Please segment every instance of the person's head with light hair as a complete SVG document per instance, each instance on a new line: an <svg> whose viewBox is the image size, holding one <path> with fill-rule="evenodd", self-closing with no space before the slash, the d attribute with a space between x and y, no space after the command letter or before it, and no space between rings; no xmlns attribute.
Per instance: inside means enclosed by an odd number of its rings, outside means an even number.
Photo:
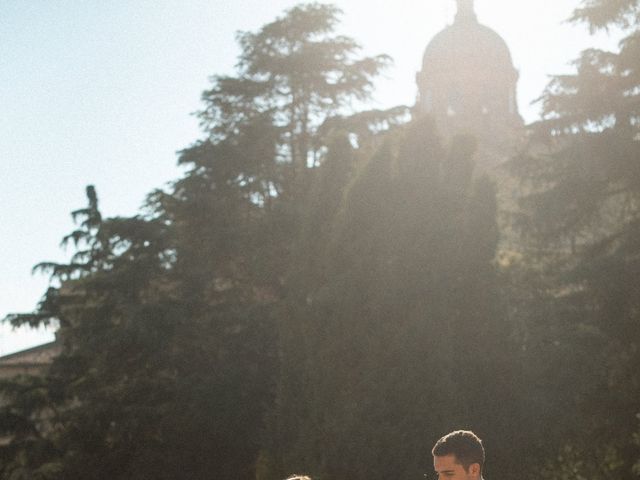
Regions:
<svg viewBox="0 0 640 480"><path fill-rule="evenodd" d="M305 475L301 475L295 474L290 476L285 480L312 480L311 477Z"/></svg>

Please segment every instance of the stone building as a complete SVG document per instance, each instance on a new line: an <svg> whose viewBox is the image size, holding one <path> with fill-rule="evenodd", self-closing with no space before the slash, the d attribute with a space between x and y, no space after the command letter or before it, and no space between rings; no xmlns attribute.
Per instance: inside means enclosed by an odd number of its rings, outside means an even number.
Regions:
<svg viewBox="0 0 640 480"><path fill-rule="evenodd" d="M517 99L517 83L519 75L513 64L510 51L506 43L498 33L478 21L473 0L457 0L457 12L453 23L437 34L428 45L423 56L422 69L416 76L418 91L416 110L417 115L429 115L434 118L440 133L446 141L459 134L470 134L478 139L477 165L481 171L490 172L512 154L514 148L522 138L524 124L518 110Z"/></svg>
<svg viewBox="0 0 640 480"><path fill-rule="evenodd" d="M0 379L5 379L24 374L29 375L39 375L48 367L56 356L60 354L61 346L57 340L49 343L41 345L14 353L6 355L0 357Z"/></svg>

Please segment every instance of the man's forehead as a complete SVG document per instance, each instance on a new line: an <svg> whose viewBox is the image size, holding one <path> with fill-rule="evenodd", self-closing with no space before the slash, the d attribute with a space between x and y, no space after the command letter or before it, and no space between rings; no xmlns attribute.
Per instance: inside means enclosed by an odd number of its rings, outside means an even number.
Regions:
<svg viewBox="0 0 640 480"><path fill-rule="evenodd" d="M442 471L453 470L460 466L454 454L448 454L450 455L438 456L434 456L434 469L437 471Z"/></svg>

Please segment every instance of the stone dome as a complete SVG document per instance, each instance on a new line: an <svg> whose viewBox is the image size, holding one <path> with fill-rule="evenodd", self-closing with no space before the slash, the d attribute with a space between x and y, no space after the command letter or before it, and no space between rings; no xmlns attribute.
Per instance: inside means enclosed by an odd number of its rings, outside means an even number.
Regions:
<svg viewBox="0 0 640 480"><path fill-rule="evenodd" d="M508 151L513 139L520 137L523 123L518 111L517 100L517 83L519 75L513 64L511 53L504 39L492 29L478 22L474 9L474 0L457 0L458 11L454 22L436 35L427 46L423 57L422 70L415 75L418 89L415 111L419 115L429 115L434 119L440 133L447 139L459 134L472 134L479 142L480 147L494 151Z"/></svg>
<svg viewBox="0 0 640 480"><path fill-rule="evenodd" d="M470 64L478 68L493 70L497 68L504 72L515 72L510 51L505 41L500 35L490 28L481 24L474 20L458 20L437 34L428 45L423 56L423 72L444 67L460 67L467 68Z"/></svg>

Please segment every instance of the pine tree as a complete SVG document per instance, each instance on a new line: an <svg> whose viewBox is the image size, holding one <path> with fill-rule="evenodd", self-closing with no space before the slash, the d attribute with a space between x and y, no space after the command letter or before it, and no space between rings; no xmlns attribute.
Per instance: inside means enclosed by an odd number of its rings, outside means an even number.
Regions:
<svg viewBox="0 0 640 480"><path fill-rule="evenodd" d="M319 160L318 151L322 144L316 135L319 126L328 118L338 114L352 111L354 102L367 100L372 92L373 80L391 61L388 56L362 57L357 54L361 47L351 38L333 34L341 12L336 6L311 2L293 7L282 16L255 32L242 32L238 34L241 50L236 77L214 76L212 88L202 93L205 106L200 115L203 125L214 141L236 133L246 124L256 118L267 116L279 130L277 157L262 160L288 164L287 179L299 177L308 167L316 165ZM269 190L282 193L280 183L271 179Z"/></svg>
<svg viewBox="0 0 640 480"><path fill-rule="evenodd" d="M323 161L326 141L338 130L356 135L366 145L375 131L403 121L406 108L350 116L352 104L368 98L375 75L388 63L388 57L361 58L354 40L332 34L340 12L333 6L314 4L297 6L257 32L239 35L242 50L237 77L214 77L212 88L203 94L205 106L200 116L206 136L180 153L179 162L187 172L166 189L150 193L146 213L130 218L102 218L94 188L88 188L88 207L73 213L81 225L64 240L77 250L69 263L39 265L52 275L52 286L35 313L10 318L14 323L36 326L49 321L59 321L62 352L44 378L6 386L7 412L5 427L14 436L11 446L3 450L7 466L3 477L73 479L191 478L254 479L264 428L264 415L272 407L278 360L276 314L280 312L284 276L289 264L301 214L302 194ZM38 394L29 404L25 392ZM24 454L37 440L39 447Z"/></svg>
<svg viewBox="0 0 640 480"><path fill-rule="evenodd" d="M196 344L209 343L209 354L220 352L211 368L220 374L211 382L222 407L213 414L220 434L215 440L219 478L253 478L264 429L264 416L272 407L277 374L278 346L278 324L283 278L288 267L301 213L301 195L322 158L323 143L337 129L347 129L401 116L399 112L380 112L362 121L349 121L350 101L368 99L374 77L388 61L387 57L361 58L357 56L358 46L352 39L333 35L340 11L334 7L315 3L295 7L255 33L245 32L238 36L242 52L236 77L213 77L213 87L203 93L204 108L200 115L206 138L181 152L179 162L189 170L166 191L152 193L149 203L156 215L171 227L175 248L174 285L190 306L190 319L200 326ZM245 463L231 463L235 455ZM347 118L335 118L339 112Z"/></svg>
<svg viewBox="0 0 640 480"><path fill-rule="evenodd" d="M637 373L632 365L638 365L640 278L640 208L639 158L640 151L640 3L636 1L588 0L575 10L572 21L586 23L592 31L617 29L623 37L617 51L585 50L575 62L576 73L553 78L541 97L543 119L533 126L536 144L531 153L514 162L514 169L523 180L528 193L522 200L520 225L537 253L543 274L540 291L529 326L532 335L530 357L543 356L547 361L538 363L537 375L546 387L538 394L548 402L543 408L558 419L553 436L546 439L559 450L559 461L551 461L549 474L556 477L573 476L577 470L583 475L599 478L631 478L633 419L640 409ZM547 144L547 154L541 154L543 143Z"/></svg>
<svg viewBox="0 0 640 480"><path fill-rule="evenodd" d="M167 346L178 323L181 308L178 302L164 296L162 278L169 260L164 225L141 217L101 219L95 189L87 187L88 207L72 213L81 226L64 239L63 243L73 242L77 250L68 264L42 263L35 268L51 272L53 284L35 313L9 318L15 324L38 324L54 318L59 324L58 338L63 352L54 361L45 377L31 380L39 383L41 395L46 402L35 404L29 418L37 420L36 429L58 453L46 462L36 459L29 465L35 477L50 478L119 478L133 474L150 458L146 457L156 446L158 468L163 463L162 447L167 448L164 411L175 393L174 368ZM18 405L26 399L22 394L13 398ZM10 478L11 472L5 472L5 478Z"/></svg>
<svg viewBox="0 0 640 480"><path fill-rule="evenodd" d="M374 156L362 157L344 141L333 146L317 180L328 195L312 200L298 256L315 259L295 263L288 282L287 309L282 318L283 371L273 426L275 452L281 471L306 471L323 478L370 479L419 476L429 468L428 446L453 425L477 428L491 441L508 432L512 400L506 387L509 381L508 329L498 296L499 279L492 264L497 243L495 192L489 180L472 177L473 142L460 137L448 155L441 146L430 122L423 119L389 135ZM336 165L353 165L347 182L340 182L344 174L335 175ZM503 400L503 415L493 415L491 407L497 396Z"/></svg>

